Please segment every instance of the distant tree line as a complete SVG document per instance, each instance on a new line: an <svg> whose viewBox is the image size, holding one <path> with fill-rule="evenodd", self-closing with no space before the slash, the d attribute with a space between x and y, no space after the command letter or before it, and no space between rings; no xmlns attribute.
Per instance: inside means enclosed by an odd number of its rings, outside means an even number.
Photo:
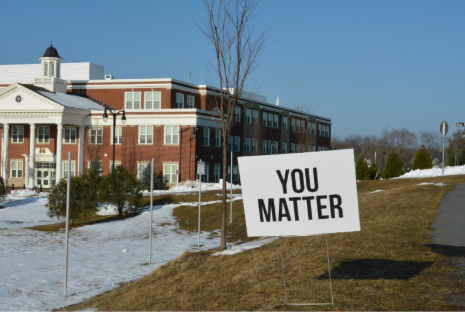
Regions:
<svg viewBox="0 0 465 312"><path fill-rule="evenodd" d="M337 136L333 136L331 140L331 149L340 149L353 148L357 171L357 179L360 180L372 179L380 177L388 178L398 176L411 170L431 168L434 165L442 165L442 135L437 131L422 131L418 135L405 128L399 129L390 129L386 127L382 129L381 134L377 136L350 135L341 140ZM465 131L457 130L445 139L445 166L458 166L465 165Z"/></svg>

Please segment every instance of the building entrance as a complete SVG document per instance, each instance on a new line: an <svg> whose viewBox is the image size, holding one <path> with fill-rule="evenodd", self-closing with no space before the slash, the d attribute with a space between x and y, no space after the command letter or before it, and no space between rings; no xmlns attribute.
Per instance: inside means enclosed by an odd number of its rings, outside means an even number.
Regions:
<svg viewBox="0 0 465 312"><path fill-rule="evenodd" d="M42 187L49 188L54 186L55 185L55 181L56 163L52 162L36 162L36 176L37 186L42 185Z"/></svg>

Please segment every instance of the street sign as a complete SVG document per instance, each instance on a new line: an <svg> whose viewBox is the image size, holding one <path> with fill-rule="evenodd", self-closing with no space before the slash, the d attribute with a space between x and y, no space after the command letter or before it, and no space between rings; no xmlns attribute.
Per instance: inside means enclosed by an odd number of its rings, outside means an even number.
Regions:
<svg viewBox="0 0 465 312"><path fill-rule="evenodd" d="M465 127L465 122L456 122L456 126L459 127Z"/></svg>
<svg viewBox="0 0 465 312"><path fill-rule="evenodd" d="M201 161L199 161L197 165L197 174L203 175L204 173L205 175L205 162Z"/></svg>
<svg viewBox="0 0 465 312"><path fill-rule="evenodd" d="M360 231L360 227L355 170L353 163L354 156L353 149L329 151L317 153L305 153L242 157L238 158L240 171L247 233L249 237L266 236L295 236Z"/></svg>
<svg viewBox="0 0 465 312"><path fill-rule="evenodd" d="M440 126L440 131L443 136L445 136L448 132L448 126L447 122L443 121Z"/></svg>

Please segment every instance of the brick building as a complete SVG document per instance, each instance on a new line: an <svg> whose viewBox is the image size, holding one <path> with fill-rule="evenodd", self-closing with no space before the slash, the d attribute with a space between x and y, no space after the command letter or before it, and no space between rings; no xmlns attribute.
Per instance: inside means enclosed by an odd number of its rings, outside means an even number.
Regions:
<svg viewBox="0 0 465 312"><path fill-rule="evenodd" d="M115 79L110 75L103 77L103 66L89 63L64 63L55 48L50 46L40 60L41 64L0 66L0 80L1 174L9 185L31 188L41 185L46 188L64 178L82 173L96 155L100 159L105 174L110 170L113 162L113 116L110 111L121 112L116 116L115 139L115 165L122 165L140 177L144 168L150 163L151 158L155 158L155 168L168 186L180 181L195 180L196 164L200 159L206 163L206 173L202 179L207 182L216 182L223 178L221 166L221 136L218 128L219 124L210 104L219 91L212 86L193 84L172 79ZM239 182L239 173L237 169L237 156L245 156L327 150L330 145L331 119L267 103L266 97L244 93L241 106L236 109L236 124L233 128L228 148L233 151L233 182ZM69 150L72 158L71 169L66 165ZM105 121L103 117L105 111L109 118Z"/></svg>

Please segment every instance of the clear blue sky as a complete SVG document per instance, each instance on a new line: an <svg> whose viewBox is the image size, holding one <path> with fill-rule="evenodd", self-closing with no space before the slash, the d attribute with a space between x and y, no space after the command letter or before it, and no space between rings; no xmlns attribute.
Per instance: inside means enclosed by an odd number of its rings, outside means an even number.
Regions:
<svg viewBox="0 0 465 312"><path fill-rule="evenodd" d="M455 121L465 121L465 1L309 1L288 1L264 0L259 7L263 10L256 20L262 28L278 23L271 46L265 50L260 64L248 82L249 86L257 85L259 94L267 96L269 102L274 103L278 95L282 106L305 105L311 113L331 118L333 122L333 133L341 138L350 134L371 135L380 134L382 127L398 128L405 127L417 133L423 130L438 130L443 119L449 123L450 131L455 130ZM192 83L211 83L208 73L208 61L215 57L212 48L197 28L194 20L205 21L205 15L200 1L48 1L3 1L0 12L0 26L2 33L0 64L24 64L37 63L52 39L64 62L91 62L105 66L105 74L111 74L118 78L172 78L188 81L188 72L192 72Z"/></svg>

